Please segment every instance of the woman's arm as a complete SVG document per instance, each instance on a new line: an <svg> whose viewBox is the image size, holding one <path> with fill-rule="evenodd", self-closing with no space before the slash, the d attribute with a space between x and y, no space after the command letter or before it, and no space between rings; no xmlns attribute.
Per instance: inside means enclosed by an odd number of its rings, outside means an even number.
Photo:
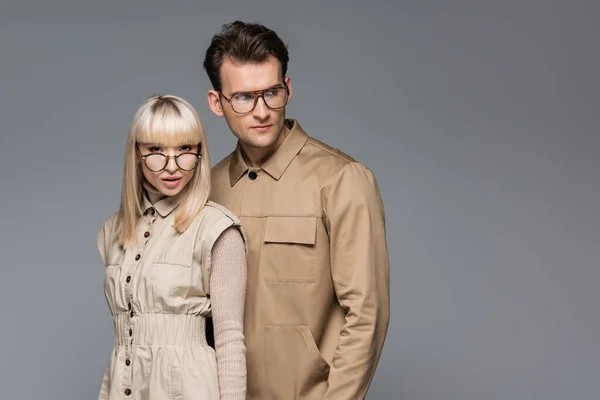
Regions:
<svg viewBox="0 0 600 400"><path fill-rule="evenodd" d="M230 227L224 231L214 244L211 255L212 261L212 270L210 278L210 288L214 329L215 345L220 393L221 400L246 400L246 364L243 325L246 284L246 254L245 245L240 231L235 227Z"/></svg>

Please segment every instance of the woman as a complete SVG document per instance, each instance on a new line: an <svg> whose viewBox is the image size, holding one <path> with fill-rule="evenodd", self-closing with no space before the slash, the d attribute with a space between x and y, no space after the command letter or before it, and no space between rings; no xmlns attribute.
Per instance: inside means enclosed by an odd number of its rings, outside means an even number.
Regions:
<svg viewBox="0 0 600 400"><path fill-rule="evenodd" d="M148 98L136 113L127 139L120 210L106 221L97 236L98 248L105 265L105 295L114 318L115 346L102 382L99 399L172 400L245 399L246 387L245 347L242 328L246 278L246 243L239 220L226 209L208 200L210 188L210 161L204 133L197 113L189 103L176 96L158 95ZM206 344L205 319L210 313L214 324L215 350Z"/></svg>

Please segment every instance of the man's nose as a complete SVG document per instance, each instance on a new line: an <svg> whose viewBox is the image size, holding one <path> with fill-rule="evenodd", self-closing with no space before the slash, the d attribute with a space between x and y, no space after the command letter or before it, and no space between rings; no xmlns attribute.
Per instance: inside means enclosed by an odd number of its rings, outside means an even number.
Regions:
<svg viewBox="0 0 600 400"><path fill-rule="evenodd" d="M262 96L258 98L256 106L253 111L253 114L256 118L261 119L265 119L268 115L270 110L269 110L263 97Z"/></svg>

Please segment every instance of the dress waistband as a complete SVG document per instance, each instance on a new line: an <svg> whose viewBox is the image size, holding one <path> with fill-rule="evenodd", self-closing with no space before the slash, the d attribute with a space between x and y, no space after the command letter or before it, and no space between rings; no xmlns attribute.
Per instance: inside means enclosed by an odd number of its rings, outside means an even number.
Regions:
<svg viewBox="0 0 600 400"><path fill-rule="evenodd" d="M203 316L178 314L153 314L149 313L134 315L132 318L128 313L119 314L114 317L115 335L115 346L119 346L131 344L136 345L167 345L180 346L201 345L206 346L205 319Z"/></svg>

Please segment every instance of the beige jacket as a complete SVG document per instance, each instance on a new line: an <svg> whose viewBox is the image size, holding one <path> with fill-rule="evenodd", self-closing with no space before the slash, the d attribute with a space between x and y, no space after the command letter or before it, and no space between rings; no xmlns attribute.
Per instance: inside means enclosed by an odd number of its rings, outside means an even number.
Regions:
<svg viewBox="0 0 600 400"><path fill-rule="evenodd" d="M387 331L389 316L389 264L386 244L384 210L378 187L372 172L350 157L308 136L296 121L288 120L291 132L273 156L259 169L248 168L238 144L237 149L213 168L213 200L225 206L239 216L248 238L248 280L244 328L246 339L248 371L248 398L259 400L270 399L283 400L301 399L358 400L365 396L376 368Z"/></svg>

